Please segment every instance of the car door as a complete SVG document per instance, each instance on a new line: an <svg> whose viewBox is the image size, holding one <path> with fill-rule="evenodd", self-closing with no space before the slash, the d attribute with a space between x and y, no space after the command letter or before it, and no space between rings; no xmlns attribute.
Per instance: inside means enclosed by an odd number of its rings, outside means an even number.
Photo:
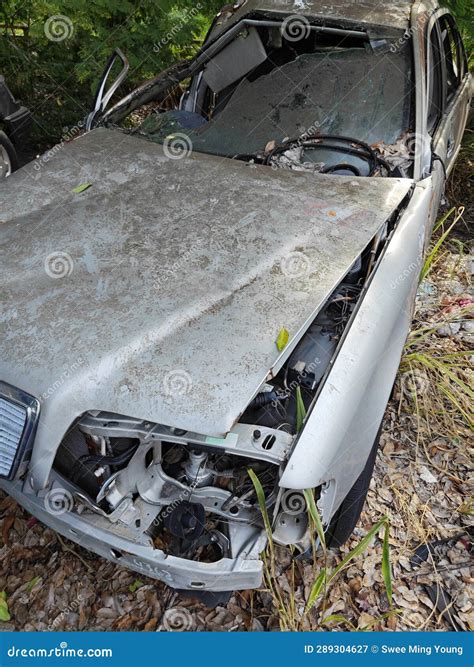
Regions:
<svg viewBox="0 0 474 667"><path fill-rule="evenodd" d="M467 61L461 37L453 17L445 10L441 10L436 15L435 23L432 28L431 39L439 55L440 65L437 72L437 76L441 76L442 95L441 104L441 117L434 128L433 139L433 146L435 154L442 160L448 176L453 167L459 152L471 101L471 93L470 76L467 66Z"/></svg>

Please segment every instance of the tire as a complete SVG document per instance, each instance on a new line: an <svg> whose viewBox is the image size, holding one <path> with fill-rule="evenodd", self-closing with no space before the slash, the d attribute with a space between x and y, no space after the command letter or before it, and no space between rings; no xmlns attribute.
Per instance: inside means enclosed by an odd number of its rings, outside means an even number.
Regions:
<svg viewBox="0 0 474 667"><path fill-rule="evenodd" d="M4 131L0 131L0 180L3 178L8 176L18 168L18 157L15 149L12 143Z"/></svg>
<svg viewBox="0 0 474 667"><path fill-rule="evenodd" d="M363 470L331 521L326 532L326 545L330 548L339 548L350 538L359 519L365 502L370 483L372 477L382 429L382 424L381 424L367 461Z"/></svg>

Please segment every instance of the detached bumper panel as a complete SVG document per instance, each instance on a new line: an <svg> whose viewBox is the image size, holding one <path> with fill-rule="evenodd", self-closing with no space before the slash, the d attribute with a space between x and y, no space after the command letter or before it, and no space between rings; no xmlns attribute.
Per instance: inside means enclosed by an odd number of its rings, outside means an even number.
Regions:
<svg viewBox="0 0 474 667"><path fill-rule="evenodd" d="M225 558L213 563L203 563L166 555L161 551L150 546L138 543L134 540L111 531L109 522L105 519L87 513L80 515L70 512L59 514L48 511L47 494L45 498L24 493L22 481L9 482L0 478L0 487L34 516L54 530L83 547L107 559L152 578L160 580L173 588L216 592L257 588L261 585L263 564L259 559Z"/></svg>

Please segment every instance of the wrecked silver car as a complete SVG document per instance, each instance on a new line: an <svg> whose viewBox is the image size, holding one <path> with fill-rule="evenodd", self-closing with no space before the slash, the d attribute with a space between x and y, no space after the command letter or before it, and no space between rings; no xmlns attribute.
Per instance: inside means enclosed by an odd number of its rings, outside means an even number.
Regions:
<svg viewBox="0 0 474 667"><path fill-rule="evenodd" d="M218 15L198 56L171 68L111 106L111 100L129 67L120 50L111 57L83 135L61 146L48 160L23 168L0 185L2 304L0 383L0 487L50 527L100 555L180 589L204 593L259 587L262 577L261 553L267 538L250 470L262 485L275 542L306 551L310 541L304 490L313 489L331 547L343 544L358 520L371 477L381 424L409 328L423 259L446 180L457 156L472 93L462 43L452 16L433 2L304 2L247 0ZM167 96L182 83L184 94L172 109ZM112 69L121 62L121 75L109 85Z"/></svg>

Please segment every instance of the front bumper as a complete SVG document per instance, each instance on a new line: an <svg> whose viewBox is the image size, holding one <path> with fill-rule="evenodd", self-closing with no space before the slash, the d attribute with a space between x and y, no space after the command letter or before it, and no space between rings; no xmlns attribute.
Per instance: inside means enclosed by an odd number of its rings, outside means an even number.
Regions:
<svg viewBox="0 0 474 667"><path fill-rule="evenodd" d="M65 537L102 557L147 576L162 581L172 588L201 591L217 592L257 588L261 585L263 564L258 558L225 558L213 563L198 562L167 555L163 552L146 544L141 544L126 534L126 529L122 530L104 518L91 513L77 514L70 511L59 513L48 509L47 497L25 492L23 482L0 479L0 487L40 521ZM263 539L256 551L263 549L265 543Z"/></svg>

